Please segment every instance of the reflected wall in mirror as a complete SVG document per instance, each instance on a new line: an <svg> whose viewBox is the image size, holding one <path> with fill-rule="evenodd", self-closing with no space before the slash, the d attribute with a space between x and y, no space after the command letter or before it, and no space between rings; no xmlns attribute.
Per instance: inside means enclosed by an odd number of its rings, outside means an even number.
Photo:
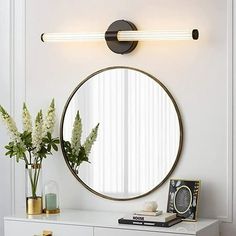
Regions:
<svg viewBox="0 0 236 236"><path fill-rule="evenodd" d="M177 163L182 148L183 134L182 122L178 108L171 94L161 82L152 76L144 72L137 69L125 67L112 67L98 71L90 76L78 85L69 98L67 102L62 116L61 127L61 136L62 150L67 164L74 175L84 186L94 193L109 199L120 200L127 200L137 198L146 195L159 187L170 175ZM82 147L91 129L99 123L99 128L97 131L97 139L92 145L90 154L86 156L89 162L85 161L81 162L77 169L74 169L64 142L71 142L73 126L78 110L79 111L82 125L82 131L81 142L77 143Z"/></svg>

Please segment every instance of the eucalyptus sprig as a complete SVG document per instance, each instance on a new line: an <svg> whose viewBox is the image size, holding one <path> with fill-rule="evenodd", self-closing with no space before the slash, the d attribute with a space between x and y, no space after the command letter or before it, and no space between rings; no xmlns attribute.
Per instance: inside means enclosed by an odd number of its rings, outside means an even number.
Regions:
<svg viewBox="0 0 236 236"><path fill-rule="evenodd" d="M81 144L82 128L82 121L80 117L79 111L78 110L74 121L72 132L71 141L63 141L64 145L64 149L69 162L73 170L77 173L80 165L83 161L90 163L89 158L88 158L91 151L93 145L96 140L98 132L99 124L99 123L94 127L89 135L83 144Z"/></svg>

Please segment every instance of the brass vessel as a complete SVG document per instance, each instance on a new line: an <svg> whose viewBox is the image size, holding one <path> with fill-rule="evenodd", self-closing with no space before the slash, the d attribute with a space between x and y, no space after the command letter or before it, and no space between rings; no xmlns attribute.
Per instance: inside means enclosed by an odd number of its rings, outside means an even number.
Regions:
<svg viewBox="0 0 236 236"><path fill-rule="evenodd" d="M42 214L42 207L43 209L42 202L42 197L27 197L26 200L26 211L28 215L37 215Z"/></svg>

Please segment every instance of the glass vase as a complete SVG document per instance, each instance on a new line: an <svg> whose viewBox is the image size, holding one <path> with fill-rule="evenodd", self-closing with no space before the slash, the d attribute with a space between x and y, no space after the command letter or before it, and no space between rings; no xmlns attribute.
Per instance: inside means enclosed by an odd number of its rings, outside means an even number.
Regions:
<svg viewBox="0 0 236 236"><path fill-rule="evenodd" d="M27 214L31 215L35 215L42 214L42 206L43 208L42 199L42 169L40 164L28 164L30 165L26 165L25 171L26 187L26 210Z"/></svg>

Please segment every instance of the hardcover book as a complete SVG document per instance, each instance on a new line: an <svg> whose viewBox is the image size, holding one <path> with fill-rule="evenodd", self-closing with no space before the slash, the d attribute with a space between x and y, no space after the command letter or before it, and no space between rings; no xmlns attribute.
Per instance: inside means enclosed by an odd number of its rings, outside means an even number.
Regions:
<svg viewBox="0 0 236 236"><path fill-rule="evenodd" d="M118 223L123 224L141 225L145 226L149 226L164 227L170 227L176 224L181 222L183 220L180 218L176 218L167 222L145 221L141 221L129 219L122 218L118 220Z"/></svg>
<svg viewBox="0 0 236 236"><path fill-rule="evenodd" d="M151 216L135 215L128 215L123 217L124 219L131 220L143 221L160 222L167 222L176 218L176 213L163 213L162 215L156 216Z"/></svg>
<svg viewBox="0 0 236 236"><path fill-rule="evenodd" d="M163 213L162 210L160 210L153 212L143 211L135 212L134 215L138 215L149 216L157 216L162 214Z"/></svg>

